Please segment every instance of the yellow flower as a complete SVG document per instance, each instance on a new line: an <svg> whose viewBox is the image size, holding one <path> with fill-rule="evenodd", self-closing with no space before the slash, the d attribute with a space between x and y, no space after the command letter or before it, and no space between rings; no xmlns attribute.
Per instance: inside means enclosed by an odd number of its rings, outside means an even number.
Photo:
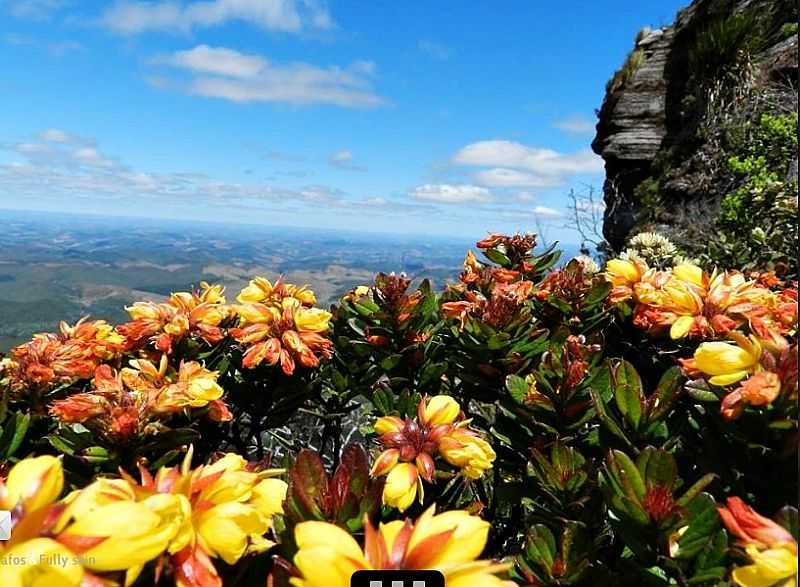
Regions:
<svg viewBox="0 0 800 587"><path fill-rule="evenodd" d="M273 307L267 306L261 303L247 303L233 307L241 319L242 324L270 324L280 318L280 311Z"/></svg>
<svg viewBox="0 0 800 587"><path fill-rule="evenodd" d="M294 312L294 319L298 332L324 332L328 330L329 326L329 322L332 316L330 312L317 308L313 308L297 307Z"/></svg>
<svg viewBox="0 0 800 587"><path fill-rule="evenodd" d="M481 477L486 470L492 468L496 455L489 443L473 432L461 428L457 428L439 440L439 452L447 462L457 467L461 468L461 472L468 478L477 479Z"/></svg>
<svg viewBox="0 0 800 587"><path fill-rule="evenodd" d="M11 510L20 505L25 513L29 513L51 504L59 497L63 489L64 479L61 461L55 457L47 455L24 459L15 465L9 473L5 485L0 481L0 503L2 509Z"/></svg>
<svg viewBox="0 0 800 587"><path fill-rule="evenodd" d="M370 568L361 549L352 536L340 527L324 522L311 521L298 524L295 528L295 540L299 550L295 555L294 563L303 577L291 579L292 584L298 587L348 587L353 573L358 570Z"/></svg>
<svg viewBox="0 0 800 587"><path fill-rule="evenodd" d="M299 286L288 284L285 286L288 294L292 297L300 301L303 305L310 306L315 305L317 300L313 291L306 286L299 287Z"/></svg>
<svg viewBox="0 0 800 587"><path fill-rule="evenodd" d="M438 395L432 397L426 401L422 401L419 405L418 412L418 417L421 422L430 427L433 427L442 424L449 424L453 423L461 411L460 405L452 397L444 395Z"/></svg>
<svg viewBox="0 0 800 587"><path fill-rule="evenodd" d="M273 284L265 278L261 277L256 277L248 283L250 284L242 290L237 297L237 301L242 304L246 303L261 302L271 295L273 288Z"/></svg>
<svg viewBox="0 0 800 587"><path fill-rule="evenodd" d="M82 550L84 565L92 570L105 571L136 569L156 558L165 551L169 543L177 534L179 527L178 522L171 518L164 518L150 509L145 504L131 501L118 501L92 509L73 521L57 537L59 542L69 547L73 544L85 546L93 537L98 542L93 546Z"/></svg>
<svg viewBox="0 0 800 587"><path fill-rule="evenodd" d="M302 576L292 578L291 583L296 587L347 587L354 571L365 569L438 570L443 573L447 587L514 587L514 582L501 580L496 574L506 570L509 566L486 560L476 560L485 547L489 528L488 523L464 511L451 511L436 515L432 506L416 522L399 520L380 525L377 530L367 522L364 549L344 530L330 523L314 521L299 523L295 529L295 539L298 549L293 561Z"/></svg>
<svg viewBox="0 0 800 587"><path fill-rule="evenodd" d="M283 514L283 503L285 499L288 487L287 483L280 479L274 478L268 478L260 481L253 489L250 501L262 515L268 518L278 514Z"/></svg>
<svg viewBox="0 0 800 587"><path fill-rule="evenodd" d="M415 531L409 540L408 549L412 550L430 536L453 530L453 534L450 540L429 561L430 565L437 568L446 568L451 565L469 562L477 558L483 550L487 540L490 524L480 518L462 510L447 511L434 516L434 509L429 507L418 519L415 526Z"/></svg>
<svg viewBox="0 0 800 587"><path fill-rule="evenodd" d="M639 281L643 273L641 266L632 261L620 259L610 259L606 265L606 273L607 277L612 284L616 286L625 285L629 286Z"/></svg>
<svg viewBox="0 0 800 587"><path fill-rule="evenodd" d="M202 303L217 304L224 304L226 300L223 294L225 289L221 284L210 284L204 281L200 283L201 288L200 299Z"/></svg>
<svg viewBox="0 0 800 587"><path fill-rule="evenodd" d="M229 500L199 514L194 523L200 545L209 555L221 558L228 564L233 564L246 554L253 552L261 552L271 547L274 543L263 538L269 527L269 519L259 514L258 510L251 505Z"/></svg>
<svg viewBox="0 0 800 587"><path fill-rule="evenodd" d="M397 432L403 429L405 425L403 420L394 416L385 416L377 419L374 428L375 432L379 435L382 435L388 432Z"/></svg>
<svg viewBox="0 0 800 587"><path fill-rule="evenodd" d="M759 362L762 352L761 343L753 336L747 338L736 332L729 333L737 344L725 342L708 342L700 344L694 354L694 361L697 369L707 375L711 375L708 381L713 385L722 386L729 385L743 379L750 374L760 369Z"/></svg>
<svg viewBox="0 0 800 587"><path fill-rule="evenodd" d="M746 548L747 553L753 561L753 564L737 568L733 571L732 576L735 583L742 587L769 587L773 586L788 587L796 587L797 583L798 563L795 543L760 551L757 546L751 545Z"/></svg>
<svg viewBox="0 0 800 587"><path fill-rule="evenodd" d="M420 502L422 501L423 495L423 490L416 465L412 463L399 463L388 473L386 481L383 491L382 498L384 504L396 508L401 512L405 511L413 503L418 491L420 495Z"/></svg>
<svg viewBox="0 0 800 587"><path fill-rule="evenodd" d="M672 271L673 276L678 279L704 289L708 286L708 276L704 273L703 269L694 264L686 263L674 267Z"/></svg>
<svg viewBox="0 0 800 587"><path fill-rule="evenodd" d="M80 587L84 575L84 571L76 556L64 546L49 538L36 538L21 543L0 554L0 586L9 587Z"/></svg>
<svg viewBox="0 0 800 587"><path fill-rule="evenodd" d="M81 518L99 507L121 501L135 501L136 497L135 492L131 484L122 479L99 478L82 489L73 491L62 500L66 507L53 528L56 533L62 531L71 520Z"/></svg>
<svg viewBox="0 0 800 587"><path fill-rule="evenodd" d="M370 473L374 478L388 474L397 464L399 459L400 452L397 448L393 448L384 451L376 458L371 469Z"/></svg>
<svg viewBox="0 0 800 587"><path fill-rule="evenodd" d="M197 362L181 363L179 374L178 383L186 385L188 392L188 397L185 404L194 407L206 406L208 402L218 399L223 396L223 389L217 382L218 373L204 368Z"/></svg>

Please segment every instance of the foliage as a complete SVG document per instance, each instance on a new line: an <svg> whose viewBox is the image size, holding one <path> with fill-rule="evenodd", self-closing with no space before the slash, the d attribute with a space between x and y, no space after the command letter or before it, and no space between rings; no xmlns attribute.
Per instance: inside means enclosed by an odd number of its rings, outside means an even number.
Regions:
<svg viewBox="0 0 800 587"><path fill-rule="evenodd" d="M627 57L621 68L615 72L611 79L609 79L606 85L606 92L611 93L617 91L625 85L644 62L645 55L643 50L637 48L630 52Z"/></svg>
<svg viewBox="0 0 800 587"><path fill-rule="evenodd" d="M458 279L441 290L389 273L347 293L330 312L320 309L308 288L256 278L229 303L220 287L211 285L128 307L131 321L117 326L89 318L26 342L0 363L0 458L3 462L0 507L12 511L13 539L0 544L2 558L29 561L26 565L0 565L0 584L126 584L345 586L356 569L441 569L453 585L727 585L787 585L796 571L797 521L794 478L797 446L797 285L771 272L701 267L679 257L674 245L659 234L637 235L625 257L610 259L602 270L588 257L558 265L559 250L537 247L535 235L491 235L477 243L482 259L470 250ZM757 152L784 153L785 120L764 119ZM47 563L56 555L70 559L63 567Z"/></svg>
<svg viewBox="0 0 800 587"><path fill-rule="evenodd" d="M797 275L794 259L798 244L796 225L797 203L797 180L787 180L789 164L797 153L797 113L787 115L763 114L758 123L751 128L741 130L735 138L735 154L729 158L728 164L732 172L741 179L739 187L723 198L717 223L720 232L709 244L706 261L710 263L731 264L747 269L758 267L777 268L790 275Z"/></svg>
<svg viewBox="0 0 800 587"><path fill-rule="evenodd" d="M735 13L717 18L695 37L693 45L689 50L689 64L692 74L699 79L713 80L722 78L734 72L744 64L760 46L764 42L759 34L757 16L751 11L742 13Z"/></svg>

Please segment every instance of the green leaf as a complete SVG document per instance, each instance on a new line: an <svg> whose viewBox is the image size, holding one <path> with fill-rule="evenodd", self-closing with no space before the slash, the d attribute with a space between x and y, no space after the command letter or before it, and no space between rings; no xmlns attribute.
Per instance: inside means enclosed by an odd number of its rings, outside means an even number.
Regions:
<svg viewBox="0 0 800 587"><path fill-rule="evenodd" d="M511 396L517 403L522 404L528 391L528 385L523 377L515 375L508 375L506 379L505 385Z"/></svg>
<svg viewBox="0 0 800 587"><path fill-rule="evenodd" d="M22 443L25 437L29 427L31 418L28 413L14 412L11 416L7 418L0 439L0 454L2 458L7 459L13 455Z"/></svg>
<svg viewBox="0 0 800 587"><path fill-rule="evenodd" d="M677 505L684 507L702 491L706 487L716 479L716 475L712 473L708 473L702 477L689 488L679 500L677 500Z"/></svg>
<svg viewBox="0 0 800 587"><path fill-rule="evenodd" d="M617 407L634 430L638 430L645 399L643 393L641 378L633 365L626 361L622 361L610 363L612 386Z"/></svg>
<svg viewBox="0 0 800 587"><path fill-rule="evenodd" d="M687 393L695 400L703 402L719 402L719 397L711 391L706 381L702 379L698 379L687 382L684 387Z"/></svg>
<svg viewBox="0 0 800 587"><path fill-rule="evenodd" d="M637 459L637 466L648 488L659 486L672 490L676 483L678 474L677 471L677 465L673 456L665 450L648 447L642 451Z"/></svg>
<svg viewBox="0 0 800 587"><path fill-rule="evenodd" d="M594 285L587 295L585 297L583 301L583 309L590 309L594 306L604 301L607 297L612 288L612 284L604 280Z"/></svg>
<svg viewBox="0 0 800 587"><path fill-rule="evenodd" d="M686 505L687 513L688 527L678 540L678 547L674 558L688 559L693 557L708 545L714 535L721 528L715 500L707 493L700 493Z"/></svg>
<svg viewBox="0 0 800 587"><path fill-rule="evenodd" d="M663 374L653 395L648 399L647 406L647 423L649 424L657 421L666 415L674 403L680 396L682 389L683 376L679 367L676 366L669 369Z"/></svg>
<svg viewBox="0 0 800 587"><path fill-rule="evenodd" d="M504 268L510 268L512 264L509 258L503 253L497 249L488 249L483 251L483 254L491 261L499 265Z"/></svg>
<svg viewBox="0 0 800 587"><path fill-rule="evenodd" d="M382 360L380 364L381 368L385 371L390 371L399 365L402 360L402 355L398 354L394 354L386 357Z"/></svg>
<svg viewBox="0 0 800 587"><path fill-rule="evenodd" d="M528 534L525 551L527 557L531 560L543 567L549 570L552 566L557 552L557 547L555 538L552 532L545 526L541 524L536 524L531 527Z"/></svg>
<svg viewBox="0 0 800 587"><path fill-rule="evenodd" d="M590 387L589 390L597 415L601 422L609 432L623 441L627 446L632 448L632 444L623 431L619 424L607 413L603 401L598 392L594 387Z"/></svg>
<svg viewBox="0 0 800 587"><path fill-rule="evenodd" d="M627 496L632 499L641 502L644 498L646 494L646 488L645 483L636 465L624 452L617 450L610 451L610 458L615 470L615 472Z"/></svg>

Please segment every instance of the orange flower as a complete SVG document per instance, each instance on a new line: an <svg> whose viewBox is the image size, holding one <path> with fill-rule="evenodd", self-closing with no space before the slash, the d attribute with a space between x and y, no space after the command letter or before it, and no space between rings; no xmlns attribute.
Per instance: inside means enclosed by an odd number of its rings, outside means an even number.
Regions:
<svg viewBox="0 0 800 587"><path fill-rule="evenodd" d="M91 377L96 367L101 361L112 360L122 352L125 342L123 335L103 320L92 321L82 318L73 327L62 321L59 334L49 333L35 335L31 341L13 349L11 354L14 359L14 371L12 375L12 386L21 391L28 387L47 387L53 385Z"/></svg>
<svg viewBox="0 0 800 587"><path fill-rule="evenodd" d="M328 359L332 356L332 342L324 335L328 331L331 314L321 309L304 307L292 298L284 298L284 308L277 318L271 309L259 303L248 304L244 307L236 307L239 312L245 311L245 321L256 322L242 327L230 329L230 333L236 341L250 346L245 350L242 363L244 368L252 369L263 363L273 366L279 363L284 373L291 376L294 372L296 363L308 368L318 367L321 358Z"/></svg>
<svg viewBox="0 0 800 587"><path fill-rule="evenodd" d="M717 507L718 512L726 528L745 545L755 545L760 548L770 548L783 544L791 544L795 542L790 532L772 520L759 514L737 497L729 497L726 501L728 507Z"/></svg>
<svg viewBox="0 0 800 587"><path fill-rule="evenodd" d="M740 387L725 396L721 403L721 413L725 419L730 420L738 418L746 405L757 406L763 406L771 404L781 392L781 380L776 373L768 371L761 371L754 374L742 383Z"/></svg>

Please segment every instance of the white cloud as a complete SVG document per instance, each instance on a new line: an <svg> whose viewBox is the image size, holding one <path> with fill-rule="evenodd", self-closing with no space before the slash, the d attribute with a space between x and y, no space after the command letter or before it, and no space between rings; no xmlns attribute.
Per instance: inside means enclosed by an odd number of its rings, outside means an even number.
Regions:
<svg viewBox="0 0 800 587"><path fill-rule="evenodd" d="M550 176L546 176L538 175L514 169L502 168L492 168L480 171L474 174L475 181L481 185L492 187L551 187L561 183Z"/></svg>
<svg viewBox="0 0 800 587"><path fill-rule="evenodd" d="M491 200L491 194L489 190L483 187L471 185L433 184L427 184L417 187L409 193L413 199L432 201L443 203L480 202L485 202Z"/></svg>
<svg viewBox="0 0 800 587"><path fill-rule="evenodd" d="M39 133L39 137L42 141L54 143L89 144L93 144L93 141L67 132L61 129L54 128L50 128Z"/></svg>
<svg viewBox="0 0 800 587"><path fill-rule="evenodd" d="M197 73L216 74L239 78L254 78L268 66L268 62L260 56L243 54L227 48L218 48L205 45L199 45L189 50L178 51L170 55L157 58L153 62L189 70Z"/></svg>
<svg viewBox="0 0 800 587"><path fill-rule="evenodd" d="M544 206L537 206L532 210L535 215L545 218L551 218L551 219L563 217L564 213L556 209Z"/></svg>
<svg viewBox="0 0 800 587"><path fill-rule="evenodd" d="M46 50L49 54L55 57L61 57L71 52L78 52L86 50L84 45L79 42L72 40L64 40L60 41L48 40L42 40L27 36L13 33L2 35L2 42L8 45L34 47L32 48Z"/></svg>
<svg viewBox="0 0 800 587"><path fill-rule="evenodd" d="M428 40L420 40L417 44L417 49L422 52L436 59L444 61L450 58L452 54L452 50L448 47L440 43Z"/></svg>
<svg viewBox="0 0 800 587"><path fill-rule="evenodd" d="M100 154L94 147L81 147L74 151L72 155L77 163L84 165L95 167L105 167L103 168L113 167L116 163Z"/></svg>
<svg viewBox="0 0 800 587"><path fill-rule="evenodd" d="M8 11L15 17L33 20L46 20L50 18L52 14L68 3L64 0L6 0L3 4L6 6Z"/></svg>
<svg viewBox="0 0 800 587"><path fill-rule="evenodd" d="M566 133L574 135L589 135L595 133L595 122L581 116L572 116L564 119L555 121L552 126Z"/></svg>
<svg viewBox="0 0 800 587"><path fill-rule="evenodd" d="M325 68L302 62L295 62L278 65L259 55L245 54L229 48L200 45L191 49L156 58L153 63L167 65L188 72L193 77L186 83L177 85L190 94L219 98L241 103L256 102L280 102L298 105L325 104L354 108L377 107L385 101L372 90L371 78L375 70L374 63L367 61L357 61L346 67L332 66ZM158 85L169 87L175 84L163 83Z"/></svg>
<svg viewBox="0 0 800 587"><path fill-rule="evenodd" d="M455 154L453 161L456 165L499 167L522 169L544 176L557 176L595 173L603 170L603 160L588 149L569 154L563 154L551 149L531 147L513 141L501 140L487 140L469 144Z"/></svg>
<svg viewBox="0 0 800 587"><path fill-rule="evenodd" d="M0 194L13 194L14 198L42 201L54 199L69 202L76 198L119 200L130 210L164 203L192 205L219 205L228 210L233 207L245 207L301 213L311 206L361 215L367 207L375 214L390 215L400 213L419 214L431 210L432 204L371 195L360 199L332 186L314 184L292 189L261 181L245 182L221 181L200 173L159 173L133 168L116 158L105 155L93 139L55 128L40 131L30 142L0 143L0 148L8 152L10 163L0 165Z"/></svg>
<svg viewBox="0 0 800 587"><path fill-rule="evenodd" d="M353 171L365 171L366 168L355 163L353 155L351 151L346 149L342 149L333 153L329 158L328 161L331 166L341 169Z"/></svg>
<svg viewBox="0 0 800 587"><path fill-rule="evenodd" d="M263 29L287 32L299 32L305 29L330 29L334 24L325 4L317 0L208 0L189 2L168 1L150 2L118 0L102 16L102 23L112 31L122 34L136 34L151 30L170 32L188 32L195 28L218 26L231 21L249 22Z"/></svg>
<svg viewBox="0 0 800 587"><path fill-rule="evenodd" d="M482 186L503 188L522 187L554 188L563 185L572 176L586 175L603 172L603 160L587 149L571 153L561 153L552 149L533 147L509 140L486 140L469 144L458 151L450 160L454 165L483 168L473 172L472 176L475 182Z"/></svg>

